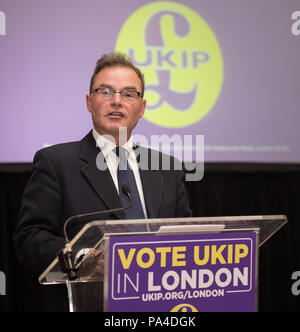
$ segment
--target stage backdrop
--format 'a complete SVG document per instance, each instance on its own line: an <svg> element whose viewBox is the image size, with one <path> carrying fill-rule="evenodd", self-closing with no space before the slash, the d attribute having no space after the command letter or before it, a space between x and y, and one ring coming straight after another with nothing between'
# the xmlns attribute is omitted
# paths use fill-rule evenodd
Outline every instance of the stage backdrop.
<svg viewBox="0 0 300 332"><path fill-rule="evenodd" d="M47 145L81 139L91 128L91 120L85 105L85 96L88 92L90 78L97 59L104 53L118 50L128 54L134 63L140 67L145 75L147 87L145 97L147 101L147 110L135 133L144 137L143 145L157 146L160 140L152 141L153 135L174 138L162 144L182 146L184 141L185 158L196 159L190 152L197 147L196 135L204 135L206 161L300 162L299 130L300 24L300 11L299 0L223 0L156 1L142 0L43 0L0 0L0 142L0 162L30 162L37 150Z"/></svg>

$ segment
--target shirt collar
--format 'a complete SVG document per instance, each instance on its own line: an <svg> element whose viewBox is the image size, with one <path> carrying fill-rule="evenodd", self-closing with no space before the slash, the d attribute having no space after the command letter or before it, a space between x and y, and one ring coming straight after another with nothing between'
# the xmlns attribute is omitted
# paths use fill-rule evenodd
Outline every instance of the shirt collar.
<svg viewBox="0 0 300 332"><path fill-rule="evenodd" d="M93 130L93 135L96 142L96 144L101 150L105 158L116 148L116 144L110 140L104 135L99 134L94 128ZM133 151L134 144L132 135L129 139L123 146L127 151L129 155L132 155L134 150Z"/></svg>

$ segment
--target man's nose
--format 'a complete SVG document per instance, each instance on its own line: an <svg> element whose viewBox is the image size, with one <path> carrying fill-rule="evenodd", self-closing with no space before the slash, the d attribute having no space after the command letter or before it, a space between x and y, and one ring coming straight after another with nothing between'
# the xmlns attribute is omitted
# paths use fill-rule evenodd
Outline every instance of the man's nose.
<svg viewBox="0 0 300 332"><path fill-rule="evenodd" d="M112 100L113 104L115 104L119 105L121 103L121 99L122 99L120 94L119 92L115 92L113 96L112 95Z"/></svg>

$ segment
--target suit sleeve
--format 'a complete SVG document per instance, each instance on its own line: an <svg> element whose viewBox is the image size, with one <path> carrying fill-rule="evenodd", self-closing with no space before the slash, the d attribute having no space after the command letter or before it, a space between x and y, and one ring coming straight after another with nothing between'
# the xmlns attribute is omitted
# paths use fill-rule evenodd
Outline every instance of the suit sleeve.
<svg viewBox="0 0 300 332"><path fill-rule="evenodd" d="M14 236L14 241L17 255L23 264L35 272L41 273L53 261L57 254L64 245L65 241L62 235L61 215L62 197L61 188L59 178L53 163L45 150L40 150L35 156L33 164L33 172L25 190L21 207L19 221Z"/></svg>

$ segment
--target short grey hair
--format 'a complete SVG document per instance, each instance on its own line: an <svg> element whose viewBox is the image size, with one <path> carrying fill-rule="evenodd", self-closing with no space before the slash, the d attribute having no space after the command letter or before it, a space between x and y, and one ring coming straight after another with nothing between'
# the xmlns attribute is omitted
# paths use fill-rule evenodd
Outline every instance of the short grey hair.
<svg viewBox="0 0 300 332"><path fill-rule="evenodd" d="M141 82L142 90L142 94L144 94L145 85L144 76L140 69L135 66L127 55L119 52L114 52L106 54L105 54L97 61L95 69L90 82L90 92L93 88L94 82L96 77L99 72L105 68L110 67L114 67L119 66L123 67L130 68L136 73L139 78Z"/></svg>

